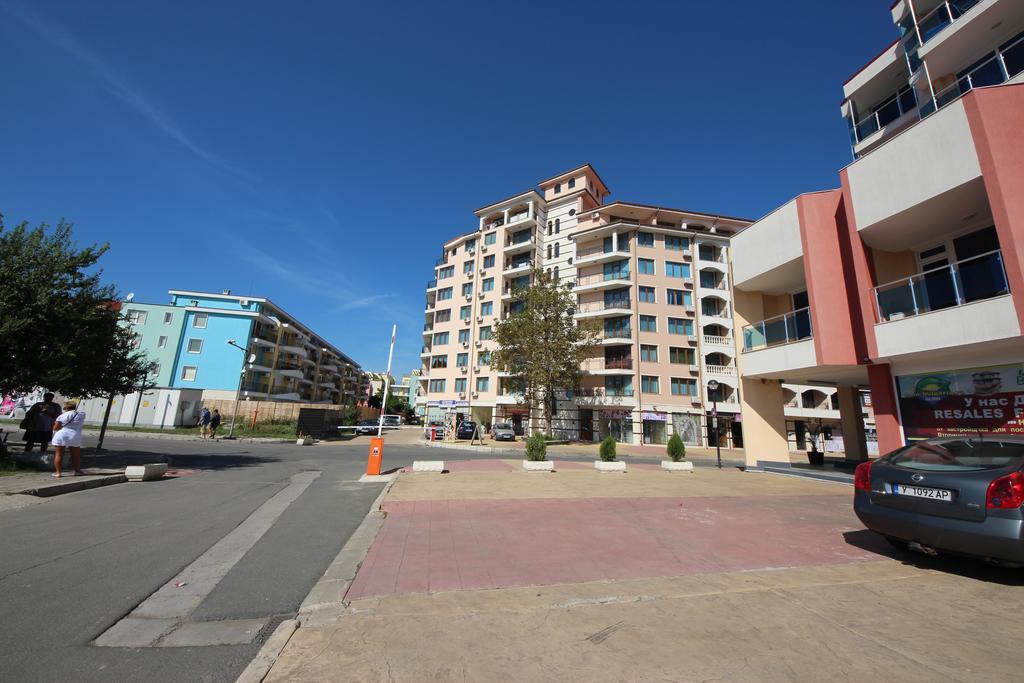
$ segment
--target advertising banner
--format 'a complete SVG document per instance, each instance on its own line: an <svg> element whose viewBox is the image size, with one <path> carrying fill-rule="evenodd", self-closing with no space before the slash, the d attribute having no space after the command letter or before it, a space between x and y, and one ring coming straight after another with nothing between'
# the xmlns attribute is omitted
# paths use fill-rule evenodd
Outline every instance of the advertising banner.
<svg viewBox="0 0 1024 683"><path fill-rule="evenodd" d="M1024 364L984 367L897 377L903 426L907 439L985 434L1024 434Z"/></svg>

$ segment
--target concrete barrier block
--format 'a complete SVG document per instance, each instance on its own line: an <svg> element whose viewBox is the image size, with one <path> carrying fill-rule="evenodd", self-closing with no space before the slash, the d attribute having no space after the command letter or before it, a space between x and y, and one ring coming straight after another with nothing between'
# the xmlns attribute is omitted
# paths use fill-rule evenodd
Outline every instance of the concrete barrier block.
<svg viewBox="0 0 1024 683"><path fill-rule="evenodd" d="M125 478L129 481L148 481L159 480L166 474L168 467L166 463L153 463L143 465L127 466L125 470Z"/></svg>
<svg viewBox="0 0 1024 683"><path fill-rule="evenodd" d="M661 466L664 470L671 471L680 471L693 472L693 463L682 461L678 462L666 460L661 462Z"/></svg>
<svg viewBox="0 0 1024 683"><path fill-rule="evenodd" d="M622 461L613 461L609 462L599 460L595 461L595 469L602 472L626 472L626 464Z"/></svg>
<svg viewBox="0 0 1024 683"><path fill-rule="evenodd" d="M554 462L549 460L541 461L522 460L523 469L527 471L554 471Z"/></svg>
<svg viewBox="0 0 1024 683"><path fill-rule="evenodd" d="M413 461L413 472L432 473L442 473L444 470L444 461Z"/></svg>

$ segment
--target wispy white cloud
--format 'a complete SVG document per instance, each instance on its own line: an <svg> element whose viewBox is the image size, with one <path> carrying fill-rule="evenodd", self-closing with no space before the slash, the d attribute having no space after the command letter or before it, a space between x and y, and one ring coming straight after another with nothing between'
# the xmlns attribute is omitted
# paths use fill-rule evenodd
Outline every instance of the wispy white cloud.
<svg viewBox="0 0 1024 683"><path fill-rule="evenodd" d="M108 93L146 120L159 131L210 165L245 180L251 180L252 176L246 169L216 154L199 143L184 131L167 110L123 77L65 29L23 3L0 0L0 9L23 24L53 46L64 50L83 65Z"/></svg>
<svg viewBox="0 0 1024 683"><path fill-rule="evenodd" d="M337 309L339 312L349 310L364 308L368 308L386 300L396 298L397 294L390 293L388 294L382 294L372 295L351 299L341 305Z"/></svg>

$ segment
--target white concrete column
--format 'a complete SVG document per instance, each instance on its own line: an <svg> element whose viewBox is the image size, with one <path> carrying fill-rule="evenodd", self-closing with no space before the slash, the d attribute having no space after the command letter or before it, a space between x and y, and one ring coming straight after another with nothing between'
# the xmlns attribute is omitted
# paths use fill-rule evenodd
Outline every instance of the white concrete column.
<svg viewBox="0 0 1024 683"><path fill-rule="evenodd" d="M509 210L505 209L503 213L504 219L503 219L505 224L507 225L509 220Z"/></svg>
<svg viewBox="0 0 1024 683"><path fill-rule="evenodd" d="M531 200L528 204L528 218L534 218L535 216L535 206L533 201Z"/></svg>
<svg viewBox="0 0 1024 683"><path fill-rule="evenodd" d="M612 236L612 252L618 251L618 233L613 231Z"/></svg>
<svg viewBox="0 0 1024 683"><path fill-rule="evenodd" d="M483 230L485 222L485 221L484 217L480 217L479 222L479 227L482 231Z"/></svg>
<svg viewBox="0 0 1024 683"><path fill-rule="evenodd" d="M868 456L863 416L860 401L860 393L858 387L839 387L837 392L839 401L840 417L843 435L845 455L846 459L860 461L867 460Z"/></svg>

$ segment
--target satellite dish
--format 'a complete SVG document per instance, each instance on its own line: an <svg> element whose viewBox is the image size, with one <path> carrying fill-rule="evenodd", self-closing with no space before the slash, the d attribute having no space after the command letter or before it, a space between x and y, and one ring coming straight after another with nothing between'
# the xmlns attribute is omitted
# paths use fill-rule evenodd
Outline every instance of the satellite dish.
<svg viewBox="0 0 1024 683"><path fill-rule="evenodd" d="M257 356L255 355L257 354L252 354L249 356L248 363L252 363L255 362Z"/></svg>
<svg viewBox="0 0 1024 683"><path fill-rule="evenodd" d="M124 300L127 302L131 302L134 298L134 293L132 292L133 293L128 293Z"/></svg>

